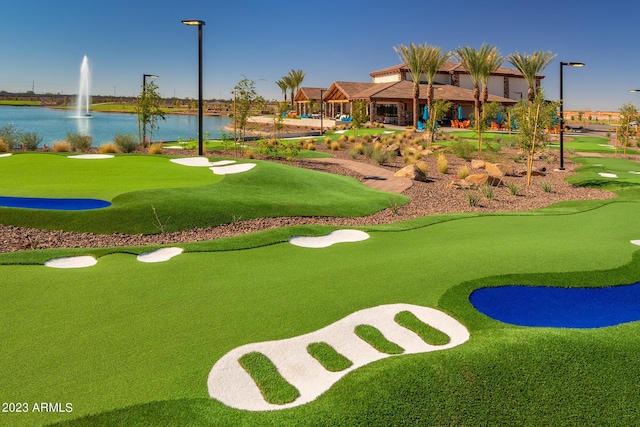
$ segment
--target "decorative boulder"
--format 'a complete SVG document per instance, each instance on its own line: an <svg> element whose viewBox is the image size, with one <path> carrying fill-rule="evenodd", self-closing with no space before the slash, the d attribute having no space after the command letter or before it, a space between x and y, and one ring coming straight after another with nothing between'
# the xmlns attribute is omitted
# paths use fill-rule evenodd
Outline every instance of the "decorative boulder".
<svg viewBox="0 0 640 427"><path fill-rule="evenodd" d="M478 187L485 184L488 180L489 179L489 175L485 174L473 174L475 175L470 175L466 177L463 181L465 181L470 184L472 184Z"/></svg>
<svg viewBox="0 0 640 427"><path fill-rule="evenodd" d="M481 160L473 159L472 158L471 164L471 168L474 169L484 169L485 167L485 162Z"/></svg>
<svg viewBox="0 0 640 427"><path fill-rule="evenodd" d="M485 169L487 170L488 174L494 176L498 177L509 176L513 176L515 175L513 167L508 165L500 164L495 164L487 162L485 164Z"/></svg>
<svg viewBox="0 0 640 427"><path fill-rule="evenodd" d="M489 176L487 180L487 184L491 186L497 187L498 186L506 186L506 185L503 180L499 177L493 176Z"/></svg>
<svg viewBox="0 0 640 427"><path fill-rule="evenodd" d="M394 152L398 155L402 154L401 153L401 150L399 145L394 143L387 147L386 146L386 151L390 152Z"/></svg>
<svg viewBox="0 0 640 427"><path fill-rule="evenodd" d="M414 164L411 164L401 169L394 174L395 177L409 178L413 180L426 182L428 180L424 172L420 169Z"/></svg>

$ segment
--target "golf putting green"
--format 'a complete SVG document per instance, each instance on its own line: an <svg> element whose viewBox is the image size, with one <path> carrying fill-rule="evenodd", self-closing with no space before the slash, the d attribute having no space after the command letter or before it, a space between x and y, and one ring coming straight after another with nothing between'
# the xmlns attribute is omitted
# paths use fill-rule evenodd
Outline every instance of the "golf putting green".
<svg viewBox="0 0 640 427"><path fill-rule="evenodd" d="M110 202L111 206L104 209L73 211L7 208L0 207L0 224L80 232L107 233L151 234L217 226L240 220L267 217L312 216L343 217L369 215L389 207L391 196L399 204L408 203L408 198L368 188L356 179L263 161L229 160L213 160L204 157L183 159L161 156L123 155L102 159L72 159L65 155L49 153L21 153L0 159L0 196L39 198L94 198Z"/></svg>
<svg viewBox="0 0 640 427"><path fill-rule="evenodd" d="M64 421L69 425L386 425L409 423L415 425L474 425L539 425L638 424L640 322L590 329L523 327L500 322L478 312L468 300L474 289L511 285L603 288L640 281L640 251L631 241L640 239L635 220L640 214L637 192L632 190L640 178L631 173L619 199L563 203L536 212L484 215L443 215L394 224L362 228L370 238L311 250L288 243L294 235L328 235L333 227L292 227L213 241L177 245L186 250L167 262L139 263L136 256L160 247L56 250L0 254L0 313L3 331L0 395L21 403L52 401L73 404L73 413L17 413L0 415L1 425L40 425ZM257 343L277 342L314 333L359 311L392 304L430 307L456 320L470 332L469 341L448 350L386 357L352 370L310 403L278 411L248 411L231 408L210 396L208 381L213 366L232 350ZM620 185L620 181L599 177L596 172L637 171L637 164L586 159L583 177L597 185ZM93 255L98 261L92 268L56 269L41 265L52 258ZM235 179L258 172L261 165ZM603 163L606 167L590 167L590 162Z"/></svg>

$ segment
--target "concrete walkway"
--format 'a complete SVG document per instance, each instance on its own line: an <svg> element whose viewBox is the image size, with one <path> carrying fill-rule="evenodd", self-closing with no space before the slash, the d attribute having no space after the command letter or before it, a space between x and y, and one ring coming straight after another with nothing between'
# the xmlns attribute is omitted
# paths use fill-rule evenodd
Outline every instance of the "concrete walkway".
<svg viewBox="0 0 640 427"><path fill-rule="evenodd" d="M304 160L338 165L354 171L365 176L363 183L372 188L388 192L401 193L413 185L413 181L408 178L395 177L393 172L380 167L351 160L336 158L313 158Z"/></svg>

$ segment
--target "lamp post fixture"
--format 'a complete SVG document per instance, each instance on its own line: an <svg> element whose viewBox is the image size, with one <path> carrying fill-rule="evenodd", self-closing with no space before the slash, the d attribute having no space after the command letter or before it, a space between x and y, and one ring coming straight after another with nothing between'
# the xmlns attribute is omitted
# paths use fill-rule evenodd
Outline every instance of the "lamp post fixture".
<svg viewBox="0 0 640 427"><path fill-rule="evenodd" d="M325 92L325 90L324 89L320 89L320 100L321 104L320 115L321 127L320 131L320 135L323 135L324 133L323 123L324 109L324 105L323 96Z"/></svg>
<svg viewBox="0 0 640 427"><path fill-rule="evenodd" d="M585 65L584 63L576 62L560 62L560 134L559 138L560 148L560 165L559 170L564 170L564 162L563 139L564 127L563 104L563 66L581 67Z"/></svg>
<svg viewBox="0 0 640 427"><path fill-rule="evenodd" d="M202 88L203 90L202 77L202 27L206 22L199 20L181 20L182 23L188 26L198 26L198 72L199 98L198 117L199 121L198 142L198 155L203 156L203 110L202 112L203 104L203 95Z"/></svg>
<svg viewBox="0 0 640 427"><path fill-rule="evenodd" d="M142 93L143 98L145 97L146 93L146 79L149 78L154 79L159 77L159 76L151 74L143 74L143 90L142 88L143 95ZM146 121L143 122L143 128L142 141L143 145L146 141ZM115 93L115 89L114 87L114 91Z"/></svg>

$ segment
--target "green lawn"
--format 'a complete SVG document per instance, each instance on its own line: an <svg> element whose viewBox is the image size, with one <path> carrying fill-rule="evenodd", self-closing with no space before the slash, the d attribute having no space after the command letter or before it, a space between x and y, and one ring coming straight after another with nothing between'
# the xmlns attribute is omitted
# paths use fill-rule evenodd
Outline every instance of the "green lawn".
<svg viewBox="0 0 640 427"><path fill-rule="evenodd" d="M105 199L113 202L109 208L86 211L52 211L8 208L0 208L0 223L49 229L103 233L121 232L150 234L160 232L155 226L154 208L169 232L225 224L241 219L288 216L364 216L389 207L390 198L397 198L399 203L406 203L408 198L371 189L351 178L262 161L247 161L258 166L247 172L219 177L207 168L182 166L171 162L167 156L148 156L118 155L113 159L93 160L79 160L56 154L32 153L0 158L0 195L28 197L84 197Z"/></svg>
<svg viewBox="0 0 640 427"><path fill-rule="evenodd" d="M0 297L3 339L0 348L0 394L6 402L72 402L73 413L1 414L0 425L39 425L61 421L73 426L118 425L376 425L639 425L640 322L598 329L527 328L504 324L478 313L467 300L471 291L480 287L513 284L556 286L607 286L640 281L640 251L628 241L640 238L634 219L640 217L640 179L633 175L622 184L598 176L594 169L619 173L640 168L634 161L582 158L585 166L574 182L605 186L622 194L614 200L562 203L539 211L507 214L465 214L432 216L399 223L364 228L371 236L369 240L317 249L300 248L285 242L292 235L326 233L332 228L316 226L286 228L220 240L181 245L187 252L165 263L143 264L134 259L144 248L41 251L0 255L2 278ZM452 349L422 354L393 356L353 371L313 402L283 411L253 412L232 409L207 396L207 375L217 360L229 351L243 344L294 337L320 329L360 309L391 303L407 303L437 308L456 318L471 331L470 341ZM59 271L39 265L11 265L18 262L40 262L61 255L86 253L100 256L95 267Z"/></svg>
<svg viewBox="0 0 640 427"><path fill-rule="evenodd" d="M34 101L14 100L0 100L0 105L15 106L40 106L42 102L38 101Z"/></svg>

